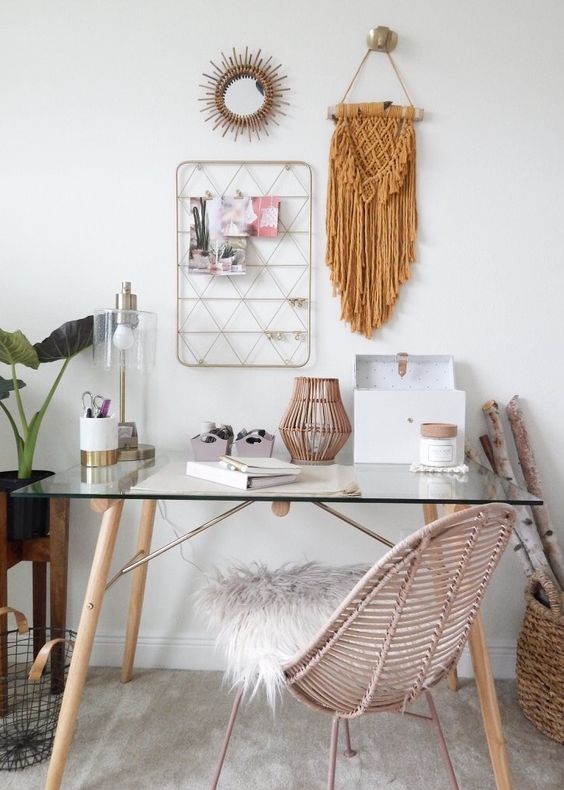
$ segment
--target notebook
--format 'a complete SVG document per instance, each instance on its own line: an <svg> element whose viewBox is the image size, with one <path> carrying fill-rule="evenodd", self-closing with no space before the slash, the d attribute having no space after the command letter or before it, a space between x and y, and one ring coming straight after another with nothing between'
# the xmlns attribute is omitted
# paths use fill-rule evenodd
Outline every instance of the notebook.
<svg viewBox="0 0 564 790"><path fill-rule="evenodd" d="M204 462L188 461L186 465L186 476L198 478L241 489L256 489L288 484L294 482L301 469L292 465L286 465L293 468L264 468L248 467L246 472L233 468L228 468L224 461L218 462ZM245 459L246 462L255 459ZM271 459L259 459L263 461Z"/></svg>

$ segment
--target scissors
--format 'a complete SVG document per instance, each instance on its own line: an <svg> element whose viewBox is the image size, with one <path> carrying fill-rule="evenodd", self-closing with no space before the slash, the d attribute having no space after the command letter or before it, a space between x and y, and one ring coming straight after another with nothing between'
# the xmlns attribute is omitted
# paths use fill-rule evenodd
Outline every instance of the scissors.
<svg viewBox="0 0 564 790"><path fill-rule="evenodd" d="M85 417L98 417L102 405L104 401L103 395L95 395L90 391L85 391L82 395L82 403Z"/></svg>

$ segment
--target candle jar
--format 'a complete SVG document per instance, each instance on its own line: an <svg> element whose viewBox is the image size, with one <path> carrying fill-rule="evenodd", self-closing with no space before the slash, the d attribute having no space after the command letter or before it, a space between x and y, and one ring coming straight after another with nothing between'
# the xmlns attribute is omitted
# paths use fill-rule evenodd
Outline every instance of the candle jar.
<svg viewBox="0 0 564 790"><path fill-rule="evenodd" d="M453 424L441 423L424 423L421 425L420 452L420 462L425 465L433 467L452 466L456 466L456 448L457 426Z"/></svg>

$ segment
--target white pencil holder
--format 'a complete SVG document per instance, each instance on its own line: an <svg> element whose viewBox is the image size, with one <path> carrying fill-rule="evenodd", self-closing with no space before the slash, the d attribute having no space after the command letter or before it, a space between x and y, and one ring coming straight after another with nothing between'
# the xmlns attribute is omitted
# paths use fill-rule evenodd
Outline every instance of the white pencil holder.
<svg viewBox="0 0 564 790"><path fill-rule="evenodd" d="M80 449L81 465L89 467L99 467L112 465L117 462L118 452L118 422L117 417L80 417Z"/></svg>

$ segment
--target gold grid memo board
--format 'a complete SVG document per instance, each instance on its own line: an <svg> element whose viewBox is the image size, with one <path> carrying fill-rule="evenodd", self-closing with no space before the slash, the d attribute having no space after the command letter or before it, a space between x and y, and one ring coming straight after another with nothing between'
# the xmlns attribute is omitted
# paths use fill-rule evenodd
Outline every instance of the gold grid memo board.
<svg viewBox="0 0 564 790"><path fill-rule="evenodd" d="M295 368L304 366L309 361L311 342L311 223L312 173L309 164L299 161L184 161L177 167L177 356L182 364L192 367L222 367ZM247 238L246 273L235 275L196 274L189 272L190 230L190 199L194 197L239 196L258 197L272 195L280 198L278 236L270 238L251 236Z"/></svg>

